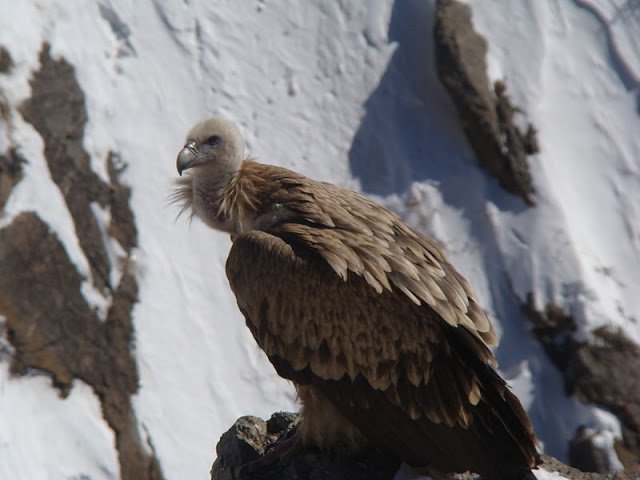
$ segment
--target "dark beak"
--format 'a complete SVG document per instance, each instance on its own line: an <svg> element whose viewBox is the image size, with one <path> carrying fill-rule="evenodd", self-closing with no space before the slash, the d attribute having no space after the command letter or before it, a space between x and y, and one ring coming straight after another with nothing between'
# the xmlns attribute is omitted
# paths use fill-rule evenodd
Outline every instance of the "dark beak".
<svg viewBox="0 0 640 480"><path fill-rule="evenodd" d="M192 167L198 163L198 154L195 141L188 141L178 155L176 164L178 173L181 177L183 171L188 169Z"/></svg>

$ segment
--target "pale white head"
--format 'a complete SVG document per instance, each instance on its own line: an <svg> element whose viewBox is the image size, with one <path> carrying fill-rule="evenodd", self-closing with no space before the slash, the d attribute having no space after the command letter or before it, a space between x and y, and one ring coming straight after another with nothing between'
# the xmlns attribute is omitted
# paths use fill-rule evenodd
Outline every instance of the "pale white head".
<svg viewBox="0 0 640 480"><path fill-rule="evenodd" d="M235 172L244 158L244 140L236 126L232 123L219 117L212 117L201 121L192 127L187 135L185 143L177 158L177 168L179 174L188 169L207 170L214 168L219 172Z"/></svg>
<svg viewBox="0 0 640 480"><path fill-rule="evenodd" d="M192 216L196 215L213 228L229 232L234 230L235 222L224 208L225 192L245 159L244 148L244 140L236 126L232 123L219 117L212 117L199 122L192 127L187 135L184 146L177 156L176 164L178 172L181 176L184 171L189 170L189 174L177 180L173 201L182 205L181 213L189 210Z"/></svg>

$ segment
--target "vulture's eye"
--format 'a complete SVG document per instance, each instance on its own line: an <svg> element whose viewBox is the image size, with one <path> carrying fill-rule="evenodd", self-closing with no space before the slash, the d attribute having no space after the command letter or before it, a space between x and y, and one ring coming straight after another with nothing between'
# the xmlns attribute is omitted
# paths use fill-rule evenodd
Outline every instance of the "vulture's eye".
<svg viewBox="0 0 640 480"><path fill-rule="evenodd" d="M219 144L220 140L220 137L216 135L215 135L206 139L204 143L205 145L213 147Z"/></svg>

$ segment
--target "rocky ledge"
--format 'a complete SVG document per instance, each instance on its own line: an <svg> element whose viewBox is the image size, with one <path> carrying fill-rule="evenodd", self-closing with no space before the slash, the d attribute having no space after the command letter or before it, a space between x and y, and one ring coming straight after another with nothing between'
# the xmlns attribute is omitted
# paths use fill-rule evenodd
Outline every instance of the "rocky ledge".
<svg viewBox="0 0 640 480"><path fill-rule="evenodd" d="M285 455L286 460L268 462L268 455L271 450L290 438L296 427L298 419L297 414L280 412L273 414L268 421L252 416L245 416L238 419L230 429L221 436L216 448L217 457L211 469L211 480L300 480L304 479L323 480L390 480L394 477L399 465L383 461L384 457L375 451L368 452L357 458L335 458L315 449L306 449L288 457ZM631 476L623 473L607 474L585 473L569 466L552 457L543 456L544 463L539 468L572 480L615 480L640 479L640 476ZM455 475L454 480L471 480L479 477L469 474Z"/></svg>

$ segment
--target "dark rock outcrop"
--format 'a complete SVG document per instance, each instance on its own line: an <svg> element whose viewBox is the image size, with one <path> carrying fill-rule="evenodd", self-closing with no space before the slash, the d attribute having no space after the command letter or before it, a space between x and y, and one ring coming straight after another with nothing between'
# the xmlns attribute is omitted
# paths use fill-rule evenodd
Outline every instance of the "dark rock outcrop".
<svg viewBox="0 0 640 480"><path fill-rule="evenodd" d="M10 72L13 66L13 61L11 56L8 50L4 46L0 46L0 74L5 74Z"/></svg>
<svg viewBox="0 0 640 480"><path fill-rule="evenodd" d="M574 437L570 442L569 447L569 460L570 464L579 469L586 472L605 473L611 472L612 468L606 450L598 445L596 438L598 432L585 426L582 426L578 428Z"/></svg>
<svg viewBox="0 0 640 480"><path fill-rule="evenodd" d="M639 478L637 474L631 474L620 472L609 474L605 474L590 472L583 472L576 468L567 465L554 458L543 454L543 464L539 467L549 472L555 472L564 477L574 480L638 480Z"/></svg>
<svg viewBox="0 0 640 480"><path fill-rule="evenodd" d="M23 173L23 165L26 161L16 148L11 148L4 154L0 154L0 215L1 215L7 200L14 186L22 179Z"/></svg>
<svg viewBox="0 0 640 480"><path fill-rule="evenodd" d="M34 212L26 212L17 216L11 224L0 231L0 311L6 318L7 335L14 348L11 370L16 375L26 375L32 368L48 373L63 397L67 395L75 378L80 379L91 386L100 400L105 418L114 431L123 480L162 479L156 459L147 454L140 438L130 397L138 388L136 365L131 353L133 330L130 313L137 296L137 286L132 273L125 271L114 296L105 321L101 321L87 303L80 291L82 279L72 263L59 239Z"/></svg>
<svg viewBox="0 0 640 480"><path fill-rule="evenodd" d="M62 244L57 237L34 212L19 214L11 224L0 231L0 311L6 318L7 335L14 349L11 368L13 374L26 376L32 368L46 372L64 397L69 393L74 379L79 379L90 385L101 402L104 417L114 432L123 480L160 480L162 476L156 459L147 453L139 434L130 396L138 390L136 365L131 353L133 330L130 313L137 296L136 282L131 272L125 272L116 292L105 321L100 320L81 294L80 289L82 279L71 262Z"/></svg>
<svg viewBox="0 0 640 480"><path fill-rule="evenodd" d="M383 458L374 452L359 458L337 458L314 449L304 450L285 460L256 467L256 461L260 462L269 452L271 448L276 448L283 439L290 437L297 421L297 415L289 413L275 413L268 422L253 416L242 417L222 436L216 447L217 457L211 471L211 480L298 480L302 479L325 480L350 480L367 479L391 480L394 476L398 466L394 464L385 464ZM608 475L582 472L566 465L554 458L543 455L543 464L539 467L549 472L556 472L566 478L574 480L629 480L634 477L620 473ZM480 478L471 474L452 475L452 480L474 480Z"/></svg>
<svg viewBox="0 0 640 480"><path fill-rule="evenodd" d="M44 153L53 181L58 185L73 219L79 242L87 257L91 268L94 282L101 290L109 288L109 261L102 244L103 240L97 220L91 209L91 203L96 202L103 207L109 203L111 191L110 186L104 183L91 168L89 155L84 149L83 144L84 130L87 120L83 93L76 79L73 66L64 59L55 59L50 56L49 45L45 44L40 53L40 68L31 78L32 96L23 103L20 110L25 120L33 125L44 141Z"/></svg>
<svg viewBox="0 0 640 480"><path fill-rule="evenodd" d="M627 472L640 472L640 377L629 372L640 372L640 347L626 337L622 331L605 327L592 331L592 342L577 342L572 335L576 328L573 318L562 311L560 307L550 304L542 311L536 310L531 294L523 307L523 311L532 324L534 334L542 344L549 357L563 375L567 394L576 394L582 401L603 407L617 416L621 424L623 437L616 445L616 451ZM594 459L594 465L602 463Z"/></svg>
<svg viewBox="0 0 640 480"><path fill-rule="evenodd" d="M530 205L534 204L534 190L526 154L537 152L536 130L531 124L524 134L515 125L513 116L521 111L511 105L504 82L497 82L492 90L488 77L485 58L487 49L486 40L473 29L470 6L454 0L437 0L436 5L436 14L434 27L436 68L441 81L449 93L458 112L465 133L479 163L493 175L504 189L523 198Z"/></svg>
<svg viewBox="0 0 640 480"><path fill-rule="evenodd" d="M37 130L44 142L44 154L53 180L59 188L73 220L80 247L90 266L90 280L81 276L58 237L34 212L23 212L0 232L0 314L5 317L4 327L11 346L11 370L14 375L28 375L34 370L46 373L65 398L77 378L91 387L100 401L104 418L114 433L122 480L162 480L163 476L149 440L141 437L131 399L138 389L138 373L134 353L133 307L137 300L138 288L130 256L138 241L134 216L129 205L130 189L121 183L119 177L125 166L117 154L111 152L106 160L109 181L102 180L92 169L89 155L83 148L84 129L87 119L83 93L75 77L74 68L63 59L53 59L45 43L40 54L40 68L31 79L32 95L21 107L21 113ZM82 284L88 280L105 298L108 308L102 317L82 294ZM10 178L19 178L20 165L24 162L14 149L11 157L0 161L0 170L11 172ZM117 240L124 252L123 259L110 260L107 248L112 239ZM101 225L95 210L97 206L110 212L109 225ZM3 191L3 175L0 175L0 195Z"/></svg>
<svg viewBox="0 0 640 480"><path fill-rule="evenodd" d="M314 449L306 449L286 458L286 461L277 461L257 467L255 462L265 459L271 449L276 448L294 433L297 420L297 414L279 412L275 414L267 421L251 416L241 417L221 438L216 448L217 456L211 471L211 480L297 480L302 479L325 480L387 480L393 478L398 466L394 463L390 464L377 452L368 452L357 458L336 458Z"/></svg>

